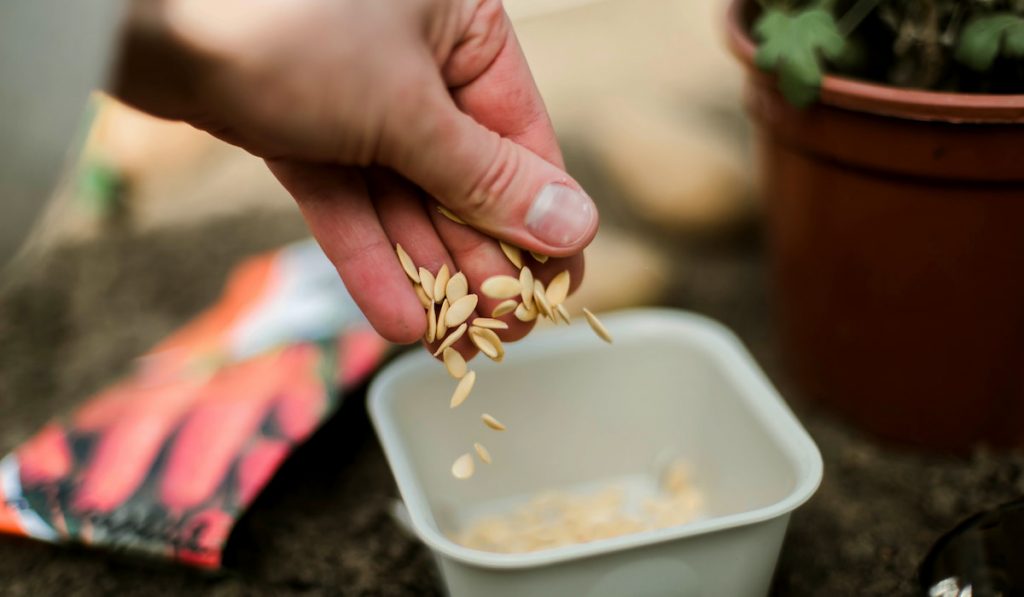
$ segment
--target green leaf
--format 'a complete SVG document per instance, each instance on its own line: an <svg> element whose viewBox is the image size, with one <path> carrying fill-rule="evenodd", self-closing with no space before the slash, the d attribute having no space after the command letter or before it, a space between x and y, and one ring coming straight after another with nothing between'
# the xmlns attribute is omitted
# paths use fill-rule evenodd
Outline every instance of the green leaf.
<svg viewBox="0 0 1024 597"><path fill-rule="evenodd" d="M999 54L1017 58L1024 57L1024 18L1008 13L998 13L973 19L966 24L961 34L955 54L956 59L974 70L984 71L990 68Z"/></svg>
<svg viewBox="0 0 1024 597"><path fill-rule="evenodd" d="M834 19L829 12L820 8L811 8L789 14L779 9L767 9L754 25L754 32L761 42L754 60L760 69L779 73L779 89L789 101L799 107L805 106L817 99L822 79L822 58L837 59L842 55L846 42L839 32Z"/></svg>

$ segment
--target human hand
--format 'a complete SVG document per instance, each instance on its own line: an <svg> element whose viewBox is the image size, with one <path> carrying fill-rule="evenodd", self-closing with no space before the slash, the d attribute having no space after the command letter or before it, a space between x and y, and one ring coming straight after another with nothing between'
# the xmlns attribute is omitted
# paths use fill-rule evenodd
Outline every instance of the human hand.
<svg viewBox="0 0 1024 597"><path fill-rule="evenodd" d="M492 237L557 259L531 268L542 281L567 268L575 286L582 279L582 250L597 232L597 209L575 181L566 174L551 124L509 23L498 0L220 0L136 0L114 89L121 99L159 116L184 120L261 157L296 200L310 228L371 323L386 339L405 343L422 337L426 326L423 311L394 255L394 243L400 243L418 264L436 273L442 264L465 273L473 289L490 275L516 273ZM528 332L530 325L511 319L502 339L515 340ZM439 214L426 192L472 226L460 226ZM486 317L497 303L481 295L477 313Z"/></svg>

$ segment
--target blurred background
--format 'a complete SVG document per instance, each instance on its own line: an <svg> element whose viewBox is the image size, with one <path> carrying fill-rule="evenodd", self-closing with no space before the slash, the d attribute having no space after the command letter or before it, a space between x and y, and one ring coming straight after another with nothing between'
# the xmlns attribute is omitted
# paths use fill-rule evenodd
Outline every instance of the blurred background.
<svg viewBox="0 0 1024 597"><path fill-rule="evenodd" d="M601 207L603 228L588 254L586 281L574 302L605 310L642 305L664 305L695 310L720 320L739 334L804 421L825 455L826 479L817 496L794 518L774 587L779 595L914 595L916 565L939 534L968 514L1024 492L1024 453L979 450L960 458L897 449L865 436L804 400L786 377L771 314L750 128L743 111L743 69L725 48L723 4L701 0L505 0L560 138L570 170ZM53 415L109 383L136 357L216 299L228 271L244 257L307 236L296 208L259 159L182 124L158 121L97 95L90 110L91 123L82 154L22 256L4 276L0 294L0 450L7 453ZM398 531L386 512L393 488L390 474L362 413L346 406L330 426L336 437L318 437L291 461L241 524L235 562L244 574L210 578L174 568L145 569L136 563L0 537L0 576L8 594L43 594L60 585L83 594L173 594L197 590L220 594L433 594L438 588L425 551Z"/></svg>

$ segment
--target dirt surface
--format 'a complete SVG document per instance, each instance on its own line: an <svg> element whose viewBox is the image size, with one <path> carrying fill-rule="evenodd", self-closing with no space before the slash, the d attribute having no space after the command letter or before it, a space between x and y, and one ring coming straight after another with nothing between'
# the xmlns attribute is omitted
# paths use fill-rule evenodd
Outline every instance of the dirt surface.
<svg viewBox="0 0 1024 597"><path fill-rule="evenodd" d="M736 330L791 401L824 453L827 477L816 497L794 515L775 583L776 595L915 595L917 564L936 537L967 514L1024 493L1024 453L995 455L981 450L968 459L924 456L879 445L798 401L781 374L763 288L764 271L757 233L743 233L731 241L681 249L679 264L691 273L680 278L666 303L707 313ZM0 593L8 595L428 595L438 594L438 580L425 550L402 534L388 516L389 501L396 495L391 476L365 416L361 394L353 394L326 428L292 458L238 526L229 551L230 572L212 575L75 548L55 547L15 538L0 537ZM304 235L299 218L272 213L247 215L165 232L110 237L98 242L60 247L9 278L0 294L0 450L8 451L47 419L114 378L137 355L216 298L227 270L242 257Z"/></svg>

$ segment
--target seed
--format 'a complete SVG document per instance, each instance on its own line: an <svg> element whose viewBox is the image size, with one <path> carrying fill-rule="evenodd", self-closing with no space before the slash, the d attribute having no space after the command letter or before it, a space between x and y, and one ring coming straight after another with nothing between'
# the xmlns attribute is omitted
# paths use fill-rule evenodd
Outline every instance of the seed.
<svg viewBox="0 0 1024 597"><path fill-rule="evenodd" d="M445 318L445 323L447 327L454 327L465 321L472 314L476 307L478 302L478 297L474 294L468 294L450 305Z"/></svg>
<svg viewBox="0 0 1024 597"><path fill-rule="evenodd" d="M437 328L437 321L433 303L427 309L427 330L424 339L428 344L433 343L435 340Z"/></svg>
<svg viewBox="0 0 1024 597"><path fill-rule="evenodd" d="M453 332L449 334L439 346L435 353L432 354L436 357L441 354L443 350L450 347L462 337L468 327L468 324L463 323Z"/></svg>
<svg viewBox="0 0 1024 597"><path fill-rule="evenodd" d="M425 308L430 307L434 302L427 296L422 287L417 283L414 287L415 292L421 304Z"/></svg>
<svg viewBox="0 0 1024 597"><path fill-rule="evenodd" d="M488 278L481 285L481 291L487 296L494 299L508 299L519 295L521 291L519 280L514 277L506 275L496 275Z"/></svg>
<svg viewBox="0 0 1024 597"><path fill-rule="evenodd" d="M450 220L458 224L466 225L466 222L442 205L438 205L437 208L438 212L440 213Z"/></svg>
<svg viewBox="0 0 1024 597"><path fill-rule="evenodd" d="M571 323L571 319L569 313L564 304L558 304L554 309L557 316L567 325Z"/></svg>
<svg viewBox="0 0 1024 597"><path fill-rule="evenodd" d="M446 322L446 314L450 307L450 304L446 298L442 303L437 320L437 327L436 338L443 338L448 329Z"/></svg>
<svg viewBox="0 0 1024 597"><path fill-rule="evenodd" d="M450 272L447 264L443 264L440 269L435 279L432 295L436 303L441 303L445 297L447 284L450 279Z"/></svg>
<svg viewBox="0 0 1024 597"><path fill-rule="evenodd" d="M475 371L468 371L460 380L450 400L450 408L455 408L462 404L468 397L474 385L476 377Z"/></svg>
<svg viewBox="0 0 1024 597"><path fill-rule="evenodd" d="M516 310L518 304L513 298L502 302L497 306L496 306L492 312L492 317L500 317Z"/></svg>
<svg viewBox="0 0 1024 597"><path fill-rule="evenodd" d="M490 428L498 431L502 431L506 430L505 425L496 420L493 416L485 413L481 417L482 421Z"/></svg>
<svg viewBox="0 0 1024 597"><path fill-rule="evenodd" d="M545 289L543 283L539 280L535 280L534 285L534 293L535 307L541 314L550 319L553 318L553 313L549 302L547 301Z"/></svg>
<svg viewBox="0 0 1024 597"><path fill-rule="evenodd" d="M522 322L529 322L536 319L538 312L536 308L527 308L525 304L519 304L515 310L515 317Z"/></svg>
<svg viewBox="0 0 1024 597"><path fill-rule="evenodd" d="M482 328L507 330L509 325L505 322L497 319L477 317L472 321L472 325L478 327Z"/></svg>
<svg viewBox="0 0 1024 597"><path fill-rule="evenodd" d="M457 458L453 464L451 470L453 476L458 479L463 480L470 478L474 473L474 462L470 454L466 453Z"/></svg>
<svg viewBox="0 0 1024 597"><path fill-rule="evenodd" d="M527 267L523 267L520 271L519 278L521 289L521 296L523 304L528 308L533 308L533 298L534 278L531 270Z"/></svg>
<svg viewBox="0 0 1024 597"><path fill-rule="evenodd" d="M467 279L464 273L458 272L450 278L446 286L445 295L451 302L453 302L465 296L468 291L468 284Z"/></svg>
<svg viewBox="0 0 1024 597"><path fill-rule="evenodd" d="M491 456L488 450L479 442L474 442L474 448L481 461L487 464L491 464L492 460Z"/></svg>
<svg viewBox="0 0 1024 597"><path fill-rule="evenodd" d="M548 256L544 255L531 251L530 252L531 256L538 262L543 264L547 262L549 258Z"/></svg>
<svg viewBox="0 0 1024 597"><path fill-rule="evenodd" d="M520 248L514 246L499 240L499 244L504 254L517 268L521 268L523 266L522 259L522 252Z"/></svg>
<svg viewBox="0 0 1024 597"><path fill-rule="evenodd" d="M416 266L411 258L401 246L400 244L396 244L395 249L402 268L410 279L415 283L419 283L420 281Z"/></svg>
<svg viewBox="0 0 1024 597"><path fill-rule="evenodd" d="M420 284L428 298L433 302L435 297L433 293L435 280L434 276L430 271L423 267L419 267L419 272Z"/></svg>
<svg viewBox="0 0 1024 597"><path fill-rule="evenodd" d="M443 352L443 358L445 366L452 377L456 379L461 379L467 374L467 364L463 356L456 350L452 348L446 348Z"/></svg>
<svg viewBox="0 0 1024 597"><path fill-rule="evenodd" d="M597 317L597 316L588 309L584 308L583 311L586 318L590 326L596 334L608 343L612 343L613 339L610 333Z"/></svg>
<svg viewBox="0 0 1024 597"><path fill-rule="evenodd" d="M550 305L555 306L562 304L567 297L570 285L570 275L568 270L565 270L555 276L550 282L547 287L546 296Z"/></svg>
<svg viewBox="0 0 1024 597"><path fill-rule="evenodd" d="M471 327L469 331L470 338L473 343L478 349L494 361L499 362L503 359L505 352L500 339L493 330L485 328Z"/></svg>

